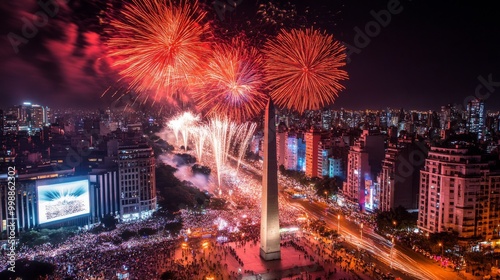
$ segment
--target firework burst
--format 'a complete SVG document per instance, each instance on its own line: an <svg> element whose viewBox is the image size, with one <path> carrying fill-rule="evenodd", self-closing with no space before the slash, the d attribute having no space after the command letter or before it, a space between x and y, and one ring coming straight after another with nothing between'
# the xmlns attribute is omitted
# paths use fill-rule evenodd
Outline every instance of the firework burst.
<svg viewBox="0 0 500 280"><path fill-rule="evenodd" d="M205 12L200 9L197 2L190 4L186 1L182 1L177 5L171 1L155 0L131 0L131 4L126 4L119 16L110 21L111 29L111 36L108 43L110 57L115 60L114 65L119 71L123 79L128 82L131 88L140 92L154 92L154 100L166 98L183 88L195 84L198 80L198 75L201 68L200 61L204 61L203 57L207 54L209 47L205 40L209 30L208 24L204 23Z"/></svg>
<svg viewBox="0 0 500 280"><path fill-rule="evenodd" d="M270 95L275 103L279 106L297 110L300 114L307 110L316 110L334 101L338 94L345 87L339 82L348 78L347 72L339 68L345 65L345 47L333 39L333 36L311 28L302 30L281 31L277 37L267 42L264 49L266 60L264 67L265 75L264 77L270 88Z"/></svg>
<svg viewBox="0 0 500 280"><path fill-rule="evenodd" d="M237 39L228 44L224 43L215 45L209 60L204 77L205 81L206 90L196 92L193 95L200 108L206 115L211 116L225 115L230 119L239 122L245 120L254 116L264 108L267 97L262 90L263 85L262 68L262 58L258 51L254 48L247 46L243 40Z"/></svg>

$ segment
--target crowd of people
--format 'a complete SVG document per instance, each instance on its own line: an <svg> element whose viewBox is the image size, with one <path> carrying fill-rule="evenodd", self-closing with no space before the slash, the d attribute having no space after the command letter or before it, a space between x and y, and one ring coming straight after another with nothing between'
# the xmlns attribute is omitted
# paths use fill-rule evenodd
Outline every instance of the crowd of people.
<svg viewBox="0 0 500 280"><path fill-rule="evenodd" d="M172 273L180 279L238 279L242 274L253 275L258 279L256 272L246 267L241 254L242 249L244 254L247 246L257 246L260 238L260 209L261 183L255 174L246 171L248 167L242 167L238 173L232 171L224 173L222 187L215 182L210 182L211 192L231 203L228 209L198 211L184 210L180 212L183 228L178 237L168 234L164 229L166 224L172 222L163 217L152 217L147 220L118 224L117 228L112 231L97 233L87 230L81 232L58 245L46 244L34 247L20 246L16 257L51 263L57 267L50 279L115 279L127 277L131 279L159 279L162 273ZM282 246L290 246L300 253L301 258L320 265L324 271L324 279L328 279L337 273L347 278L358 279L361 274L367 272L367 264L352 255L329 248L327 244L306 235L299 237L294 234L284 234ZM298 218L302 213L280 195L279 200L279 218L281 227L293 226L298 228ZM155 234L144 236L137 235L127 240L119 240L124 231L138 232L143 228L155 229ZM297 188L301 185L294 180L279 176L280 187L289 188ZM313 188L301 188L310 198L315 196ZM7 263L7 256L0 256L0 261Z"/></svg>

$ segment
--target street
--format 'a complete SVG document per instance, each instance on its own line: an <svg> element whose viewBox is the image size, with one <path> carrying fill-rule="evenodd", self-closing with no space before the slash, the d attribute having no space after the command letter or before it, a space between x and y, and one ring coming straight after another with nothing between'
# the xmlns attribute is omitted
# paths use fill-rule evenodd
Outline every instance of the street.
<svg viewBox="0 0 500 280"><path fill-rule="evenodd" d="M405 274L398 273L398 271L391 271L395 275L407 280L409 276L415 279L457 279L459 276L454 272L440 268L436 263L420 254L397 245L392 248L392 259L391 256L391 242L374 232L373 229L366 226L363 227L363 235L361 240L360 226L353 221L349 221L342 214L339 222L336 214L332 214L330 211L326 211L327 207L324 203L316 202L312 202L302 199L292 199L287 197L286 201L292 205L300 208L311 217L324 220L329 228L337 230L340 224L340 232L345 241L351 244L355 247L366 250L373 257L388 267L392 266L395 269Z"/></svg>

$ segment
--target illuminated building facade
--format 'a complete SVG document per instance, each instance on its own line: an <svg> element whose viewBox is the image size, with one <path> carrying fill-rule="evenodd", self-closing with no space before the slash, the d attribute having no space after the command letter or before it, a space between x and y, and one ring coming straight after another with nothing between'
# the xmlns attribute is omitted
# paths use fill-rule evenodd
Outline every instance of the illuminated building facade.
<svg viewBox="0 0 500 280"><path fill-rule="evenodd" d="M92 222L96 222L108 215L116 216L120 215L120 193L118 171L117 169L93 169L89 174L89 179L91 190L91 201L96 202L91 204Z"/></svg>
<svg viewBox="0 0 500 280"><path fill-rule="evenodd" d="M384 141L383 136L375 132L364 130L361 136L349 150L347 165L347 175L343 190L344 194L350 200L358 203L361 210L365 210L365 203L373 200L373 198L376 194L376 189L373 183L375 182L375 174L379 173L381 169L381 163L384 156ZM367 185L367 182L372 182L371 184Z"/></svg>
<svg viewBox="0 0 500 280"><path fill-rule="evenodd" d="M425 167L421 170L420 175L418 228L427 233L454 231L458 232L460 238L488 240L499 236L500 186L500 173L491 171L487 162L483 161L480 153L473 148L458 145L454 147L432 147L425 162Z"/></svg>
<svg viewBox="0 0 500 280"><path fill-rule="evenodd" d="M317 130L312 129L305 133L306 151L306 169L305 173L307 177L318 177L318 170L320 170L321 158L320 144L321 138L321 133Z"/></svg>
<svg viewBox="0 0 500 280"><path fill-rule="evenodd" d="M466 128L469 133L473 133L477 135L477 140L483 140L485 131L485 116L484 101L479 99L472 99L467 105L467 117Z"/></svg>
<svg viewBox="0 0 500 280"><path fill-rule="evenodd" d="M379 203L378 208L382 211L388 211L402 205L405 209L417 209L418 201L419 177L419 172L425 162L426 152L426 148L421 148L411 140L400 140L396 143L390 144L386 151L384 160L382 162L382 170L378 177L378 181L380 190L378 199Z"/></svg>
<svg viewBox="0 0 500 280"><path fill-rule="evenodd" d="M6 230L8 219L14 217L16 222L16 230L27 230L39 226L39 215L37 191L37 182L50 179L55 179L70 180L74 174L74 168L70 168L53 165L46 165L16 175L15 180L15 199L16 205L14 215L10 215L8 208L9 195L8 194L7 173L0 174L0 216L1 220L0 227L0 232ZM64 220L63 225L83 225L88 223L88 217L70 221Z"/></svg>
<svg viewBox="0 0 500 280"><path fill-rule="evenodd" d="M18 105L13 107L8 110L6 115L10 115L9 120L10 120L9 127L13 127L14 125L13 121L16 120L15 126L17 126L18 130L29 131L36 131L40 130L45 126L50 124L51 116L51 111L49 107L39 105L28 102L24 102L22 105ZM11 130L11 128L8 129Z"/></svg>
<svg viewBox="0 0 500 280"><path fill-rule="evenodd" d="M329 165L328 166L328 175L330 178L337 177L341 178L342 180L344 177L344 172L343 168L342 159L340 158L335 158L332 157L328 158L328 160Z"/></svg>
<svg viewBox="0 0 500 280"><path fill-rule="evenodd" d="M152 148L144 144L121 146L118 149L118 167L119 173L120 199L121 200L120 207L121 218L125 220L143 218L152 214L157 208L156 193L155 170L155 160Z"/></svg>

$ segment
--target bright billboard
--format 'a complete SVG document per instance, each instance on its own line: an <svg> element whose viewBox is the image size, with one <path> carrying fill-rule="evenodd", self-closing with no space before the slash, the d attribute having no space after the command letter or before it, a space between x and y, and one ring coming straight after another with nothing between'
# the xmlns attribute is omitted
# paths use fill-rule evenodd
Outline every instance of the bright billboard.
<svg viewBox="0 0 500 280"><path fill-rule="evenodd" d="M89 190L89 184L88 180L77 180L79 181L74 181L59 183L37 185L38 203L38 210L39 224L43 224L81 215L90 213Z"/></svg>

